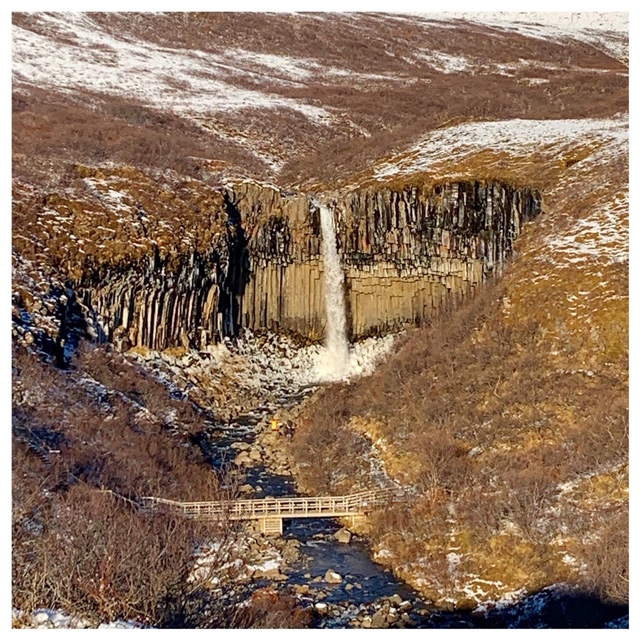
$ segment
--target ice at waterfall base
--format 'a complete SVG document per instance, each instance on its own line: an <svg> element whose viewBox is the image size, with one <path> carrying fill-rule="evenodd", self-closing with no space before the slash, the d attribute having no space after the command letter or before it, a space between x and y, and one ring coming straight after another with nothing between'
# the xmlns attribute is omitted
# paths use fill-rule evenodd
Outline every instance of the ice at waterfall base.
<svg viewBox="0 0 640 640"><path fill-rule="evenodd" d="M206 349L220 368L228 374L234 370L243 372L243 383L258 387L266 383L273 387L296 388L334 381L346 381L371 374L379 364L391 350L398 334L391 334L378 338L371 337L349 345L349 357L347 366L339 373L334 372L331 365L331 356L327 348L321 345L314 345L299 347L288 337L275 334L257 336L246 330L242 337L233 344L224 342L210 346Z"/></svg>

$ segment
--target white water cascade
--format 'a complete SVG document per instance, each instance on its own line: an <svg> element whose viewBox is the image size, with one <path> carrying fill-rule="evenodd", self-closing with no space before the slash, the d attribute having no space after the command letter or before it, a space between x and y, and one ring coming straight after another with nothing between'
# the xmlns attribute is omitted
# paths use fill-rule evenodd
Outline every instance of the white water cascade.
<svg viewBox="0 0 640 640"><path fill-rule="evenodd" d="M324 265L324 282L326 309L326 356L321 364L322 374L331 379L340 379L347 375L349 370L349 349L346 331L346 317L343 286L344 276L337 251L333 212L327 205L319 204L322 234L321 246Z"/></svg>

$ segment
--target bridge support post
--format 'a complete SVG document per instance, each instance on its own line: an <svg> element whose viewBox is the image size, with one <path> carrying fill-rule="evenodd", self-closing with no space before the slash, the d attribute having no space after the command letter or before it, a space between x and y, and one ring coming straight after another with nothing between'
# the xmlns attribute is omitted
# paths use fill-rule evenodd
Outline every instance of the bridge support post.
<svg viewBox="0 0 640 640"><path fill-rule="evenodd" d="M281 536L283 533L283 519L276 517L271 517L267 518L260 518L260 525L261 533L265 535L270 535Z"/></svg>
<svg viewBox="0 0 640 640"><path fill-rule="evenodd" d="M353 530L363 526L366 524L367 519L365 515L361 515L357 515L347 516L348 523L348 527Z"/></svg>

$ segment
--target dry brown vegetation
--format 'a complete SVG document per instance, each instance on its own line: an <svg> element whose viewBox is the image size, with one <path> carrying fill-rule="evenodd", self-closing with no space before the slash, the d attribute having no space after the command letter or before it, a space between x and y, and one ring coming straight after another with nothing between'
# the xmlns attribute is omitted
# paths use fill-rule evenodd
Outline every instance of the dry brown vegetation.
<svg viewBox="0 0 640 640"><path fill-rule="evenodd" d="M194 545L208 532L187 522L145 517L131 502L144 495L219 495L219 481L192 448L179 447L179 437L170 435L156 412L174 409L185 432L196 428L198 417L191 407L171 400L159 383L125 365L121 357L85 352L74 372L63 372L41 362L32 354L17 348L13 364L13 606L29 612L38 607L60 608L95 622L123 617L147 624L168 624L176 607L185 608L195 588L185 583L193 562ZM109 384L109 388L80 382L91 378ZM212 529L207 535L220 537Z"/></svg>
<svg viewBox="0 0 640 640"><path fill-rule="evenodd" d="M214 499L219 492L217 479L197 448L179 446L202 429L202 416L188 403L173 399L162 384L125 361L119 354L89 347L75 362L75 371L64 372L47 365L23 349L17 349L14 357L13 402L14 436L44 459L51 471L54 484L64 486L82 481L96 488L107 488L129 498L151 495L181 499Z"/></svg>
<svg viewBox="0 0 640 640"><path fill-rule="evenodd" d="M141 512L138 499L148 495L184 500L224 499L235 496L234 483L226 483L224 488L192 439L202 429L203 415L191 403L170 397L165 386L109 349L86 348L75 360L72 370L63 372L40 361L33 353L17 348L13 359L12 564L12 606L28 613L42 607L69 612L93 625L118 618L158 627L240 628L305 627L308 617L288 597L256 595L243 609L210 595L207 581L213 576L234 578L225 552L232 550L238 526L225 521L201 523ZM218 553L211 557L210 570L191 579L196 547L217 542Z"/></svg>
<svg viewBox="0 0 640 640"><path fill-rule="evenodd" d="M383 513L372 525L372 539L392 552L394 566L404 566L407 577L425 579L427 593L455 592L455 578L444 559L453 550L466 556L460 569L470 583L476 577L534 589L562 579L576 581L619 603L628 597L628 577L625 482L628 454L628 394L626 382L601 367L594 372L561 370L540 326L535 322L512 326L503 323L500 312L506 283L486 289L465 307L434 321L431 327L412 331L398 352L367 379L327 390L300 421L292 444L305 485L321 492L343 491L367 481L368 465L358 451L368 450L362 443L354 449L354 439L366 438L377 446L389 474L417 489L416 500ZM567 552L586 565L586 573L580 576L560 560ZM321 471L313 460L319 450L328 452ZM581 478L593 483L588 492L580 492ZM566 482L578 483L563 494L561 487ZM423 566L418 558L430 558Z"/></svg>
<svg viewBox="0 0 640 640"><path fill-rule="evenodd" d="M208 177L208 160L223 159L227 166L241 167L249 175L264 172L264 166L257 158L234 143L210 136L194 123L174 115L149 108L131 99L96 95L86 91L78 98L30 87L13 92L13 177L35 184L46 184L61 171L55 168L52 175L47 162L53 162L57 165L72 163L99 165L106 161L163 171L172 170L184 177L203 179Z"/></svg>
<svg viewBox="0 0 640 640"><path fill-rule="evenodd" d="M13 248L23 258L37 262L41 267L55 269L59 278L77 280L95 277L104 269L130 267L153 255L156 250L162 259L172 255L173 263L179 263L181 254L196 252L208 253L225 239L224 223L226 215L220 190L199 181L193 181L174 175L162 178L133 167L90 167L80 164L58 166L57 180L45 188L38 188L38 183L22 178L13 184ZM113 202L113 192L118 194L119 202ZM145 213L142 219L139 208Z"/></svg>

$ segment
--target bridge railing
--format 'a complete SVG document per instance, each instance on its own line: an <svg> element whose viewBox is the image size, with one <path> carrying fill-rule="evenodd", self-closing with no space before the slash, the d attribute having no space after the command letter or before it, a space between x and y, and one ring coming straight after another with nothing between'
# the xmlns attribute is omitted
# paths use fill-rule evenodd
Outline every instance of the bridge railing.
<svg viewBox="0 0 640 640"><path fill-rule="evenodd" d="M219 518L242 519L252 519L268 517L295 517L334 516L366 513L372 508L392 500L399 492L395 489L382 489L341 496L317 497L284 497L247 500L199 502L182 502L153 497L142 498L143 507L146 511L172 513L191 518L215 519Z"/></svg>

